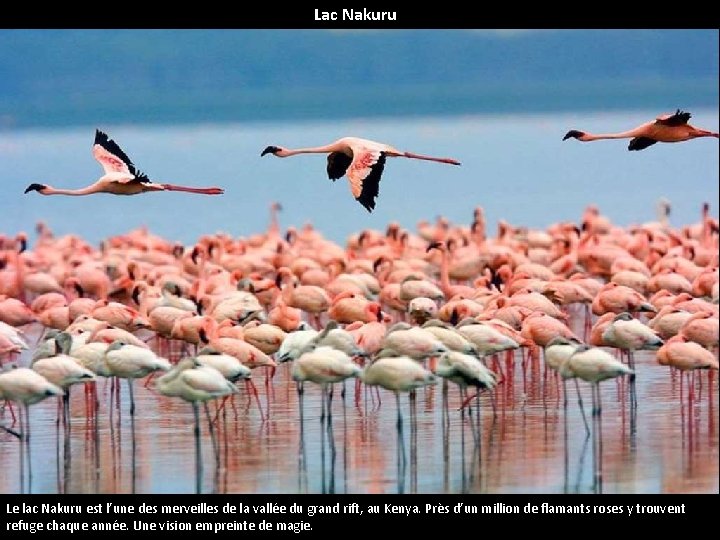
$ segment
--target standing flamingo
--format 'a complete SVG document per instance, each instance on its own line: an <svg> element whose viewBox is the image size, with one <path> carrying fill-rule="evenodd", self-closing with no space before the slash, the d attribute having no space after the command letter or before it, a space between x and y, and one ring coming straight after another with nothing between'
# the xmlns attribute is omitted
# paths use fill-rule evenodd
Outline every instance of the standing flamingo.
<svg viewBox="0 0 720 540"><path fill-rule="evenodd" d="M587 382L591 383L593 408L592 413L593 422L594 468L595 484L599 486L602 476L602 437L601 414L601 398L599 383L604 380L628 374L631 380L635 377L634 371L602 349L579 344L574 353L560 366L560 375L564 378L580 378Z"/></svg>
<svg viewBox="0 0 720 540"><path fill-rule="evenodd" d="M217 447L214 436L207 401L238 393L238 389L233 383L226 379L222 373L213 367L201 364L194 358L186 358L181 361L172 370L158 378L154 387L163 395L171 397L178 397L192 404L193 408L195 424L194 430L196 458L196 493L200 492L202 472L200 434L199 403L203 402L208 423L208 427L216 455L216 461L218 460Z"/></svg>
<svg viewBox="0 0 720 540"><path fill-rule="evenodd" d="M455 351L449 351L442 354L433 369L435 374L453 382L459 386L462 400L460 408L462 413L466 405L473 399L477 399L477 413L476 422L480 422L480 405L479 392L483 389L491 390L497 385L498 379L497 375L489 369L476 357ZM466 398L465 394L467 386L472 386L477 389L475 394ZM445 392L443 395L445 406L447 405Z"/></svg>
<svg viewBox="0 0 720 540"><path fill-rule="evenodd" d="M138 170L122 149L102 131L96 130L95 141L93 147L93 154L103 168L105 173L94 183L81 189L66 189L54 188L48 185L36 183L32 183L25 189L25 193L36 191L43 195L62 195L79 196L97 193L108 193L118 195L134 195L147 192L158 191L178 191L201 194L212 195L224 194L224 189L215 187L207 188L196 188L170 184L153 183L146 174Z"/></svg>
<svg viewBox="0 0 720 540"><path fill-rule="evenodd" d="M359 203L371 213L375 207L375 200L379 193L379 185L387 157L402 157L440 162L460 166L460 162L454 159L432 157L398 150L386 144L355 137L344 137L328 145L318 147L295 149L291 149L275 146L267 146L260 155L272 154L281 158L310 153L328 153L327 173L329 178L334 181L346 175L349 181L352 194Z"/></svg>
<svg viewBox="0 0 720 540"><path fill-rule="evenodd" d="M398 475L401 476L404 469L405 458L402 415L400 401L400 392L410 392L418 388L435 384L436 378L433 373L427 370L417 362L408 356L395 355L392 351L385 349L385 353L381 352L376 360L365 367L360 377L361 381L368 386L380 386L395 393L397 413L398 463Z"/></svg>
<svg viewBox="0 0 720 540"><path fill-rule="evenodd" d="M692 115L677 108L675 114L665 114L657 117L655 121L651 121L625 132L605 134L593 134L576 130L569 130L562 140L573 138L585 142L606 139L620 139L631 138L628 150L633 151L642 150L658 142L680 142L702 137L720 137L719 133L697 128L687 123Z"/></svg>
<svg viewBox="0 0 720 540"><path fill-rule="evenodd" d="M46 379L34 370L26 368L15 368L0 374L0 399L18 402L23 404L23 410L20 415L20 439L21 443L20 460L21 491L24 479L24 463L26 458L28 465L28 478L30 483L32 478L30 451L30 429L29 406L54 395L63 396L63 390ZM11 429L11 433L16 434ZM24 457L27 452L27 458Z"/></svg>

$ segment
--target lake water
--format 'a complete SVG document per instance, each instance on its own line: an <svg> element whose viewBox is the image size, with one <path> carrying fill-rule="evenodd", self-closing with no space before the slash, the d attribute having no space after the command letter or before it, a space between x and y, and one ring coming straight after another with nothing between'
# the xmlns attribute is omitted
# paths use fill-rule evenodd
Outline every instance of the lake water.
<svg viewBox="0 0 720 540"><path fill-rule="evenodd" d="M282 226L311 222L328 237L342 243L350 233L366 228L383 229L392 220L412 229L420 219L433 220L440 213L455 222L469 223L475 206L483 205L491 232L497 219L539 228L561 220L578 220L586 204L594 203L615 222L622 225L654 220L656 201L663 196L672 202L671 223L682 224L698 221L702 202L711 201L713 215L717 215L719 153L717 139L704 139L678 144L659 144L640 152L627 152L627 141L602 141L584 144L561 138L571 128L597 132L622 131L655 117L659 111L631 111L624 113L595 113L339 120L312 122L169 126L116 126L110 125L0 132L0 181L4 187L0 203L0 233L31 232L37 220L45 220L56 233L79 233L94 242L145 224L155 233L188 244L205 232L226 231L237 236L254 233L267 227L269 203L276 200L283 204ZM280 160L272 156L260 157L261 149L270 144L294 147L322 145L349 134L382 141L404 150L460 159L462 167L402 159L390 160L385 169L376 210L370 215L352 198L345 178L333 183L326 178L324 155L307 155ZM96 126L106 131L150 177L160 182L194 185L218 185L227 188L224 197L208 197L176 193L160 193L131 197L104 195L76 198L23 195L24 188L33 182L77 189L98 179L102 171L90 153ZM693 124L718 131L718 110L693 110Z"/></svg>
<svg viewBox="0 0 720 540"><path fill-rule="evenodd" d="M50 399L31 407L31 481L19 474L19 443L10 435L0 432L0 492L79 493L416 493L718 493L718 376L709 381L707 372L696 375L694 401L690 405L685 385L682 401L679 378L657 364L652 353L636 354L636 413L629 407L629 385L611 380L602 383L602 434L601 467L594 466L594 438L587 437L572 384L566 410L561 389L553 378L544 379L541 363L529 363L524 381L519 353L511 370L503 363L506 379L495 394L496 417L489 396L481 397L481 423L478 431L474 408L472 420L456 410L461 402L457 388L450 386L448 414L444 422L441 384L417 392L415 420L411 420L408 395L402 395L403 432L399 447L394 394L380 390L380 404L364 390L356 407L354 384L348 383L344 403L336 387L329 427L321 427L321 395L318 386L306 385L302 425L295 385L286 366L279 367L272 386L269 419L265 422L243 386L234 407L228 404L219 418L217 461L204 419L202 430L202 472L196 470L192 407L186 403L161 396L135 382L136 418L131 421L126 384L121 385L121 409L109 412L109 384L99 382L100 411L96 429L87 419L82 388L74 387L71 403L71 426L68 438L56 424L56 402ZM268 407L262 371L253 373L263 408ZM588 385L580 383L589 423L591 397ZM575 331L581 331L581 322L575 317Z"/></svg>

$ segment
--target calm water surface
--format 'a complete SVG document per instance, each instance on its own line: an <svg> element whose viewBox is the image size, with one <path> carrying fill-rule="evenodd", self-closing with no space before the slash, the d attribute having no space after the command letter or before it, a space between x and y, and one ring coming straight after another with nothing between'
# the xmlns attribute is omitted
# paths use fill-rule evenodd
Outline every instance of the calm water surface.
<svg viewBox="0 0 720 540"><path fill-rule="evenodd" d="M608 381L602 384L602 482L594 482L593 440L586 435L573 389L565 411L561 389L552 377L544 382L542 364L528 364L524 383L519 355L497 392L495 418L489 396L481 397L481 423L477 441L475 409L471 420L456 410L461 400L456 387L450 386L448 419L443 423L442 384L418 392L415 419L411 421L409 396L401 397L403 419L402 444L399 448L394 394L380 390L381 405L364 389L356 407L354 384L348 383L344 402L336 388L329 427L320 428L321 396L318 386L306 385L304 419L301 429L296 385L289 377L289 366L281 366L273 380L270 419L263 422L255 404L250 404L246 388L219 418L217 462L207 427L203 421L201 491L223 493L593 493L718 493L718 379L709 384L707 372L695 380L695 401L689 406L686 387L681 406L679 381L649 353L637 356L637 414L630 411L627 384ZM192 405L161 396L135 383L136 414L134 426L128 411L127 387L123 381L120 412L109 413L109 385L99 383L100 406L97 441L93 427L86 419L82 387L73 388L70 437L63 437L63 428L56 428L56 403L51 399L31 407L31 445L32 479L20 485L18 441L6 433L0 434L0 492L67 493L194 493L197 489ZM263 372L256 371L253 377L259 389L262 406L267 405ZM585 407L590 414L590 388L581 382Z"/></svg>

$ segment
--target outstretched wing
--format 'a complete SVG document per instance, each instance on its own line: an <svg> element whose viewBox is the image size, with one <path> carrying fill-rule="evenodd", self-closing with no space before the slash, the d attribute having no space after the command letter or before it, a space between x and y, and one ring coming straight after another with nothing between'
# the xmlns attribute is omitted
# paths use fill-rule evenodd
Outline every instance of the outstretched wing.
<svg viewBox="0 0 720 540"><path fill-rule="evenodd" d="M333 152L327 155L327 172L329 179L334 181L345 175L347 170L352 162L352 158L341 152Z"/></svg>
<svg viewBox="0 0 720 540"><path fill-rule="evenodd" d="M631 139L627 150L634 151L638 151L646 148L655 144L657 141L653 139L646 137L638 137Z"/></svg>
<svg viewBox="0 0 720 540"><path fill-rule="evenodd" d="M347 171L347 176L349 180L351 191L356 200L371 213L375 206L375 200L379 193L379 184L384 169L386 158L386 153L381 151L363 149L363 150L355 153L353 160Z"/></svg>
<svg viewBox="0 0 720 540"><path fill-rule="evenodd" d="M97 129L93 149L93 154L103 168L106 174L115 172L128 174L133 176L135 180L142 182L150 182L149 178L145 174L138 170L129 158L114 140L110 139L107 134Z"/></svg>
<svg viewBox="0 0 720 540"><path fill-rule="evenodd" d="M687 124L687 123L691 117L691 113L682 111L678 108L674 114L667 114L659 116L656 120L656 124L661 124L667 126L678 126Z"/></svg>

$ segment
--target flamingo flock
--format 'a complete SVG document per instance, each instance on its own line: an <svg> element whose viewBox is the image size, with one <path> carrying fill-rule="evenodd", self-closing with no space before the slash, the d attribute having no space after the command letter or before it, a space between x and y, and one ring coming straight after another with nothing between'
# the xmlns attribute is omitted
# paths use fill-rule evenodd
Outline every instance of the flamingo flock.
<svg viewBox="0 0 720 540"><path fill-rule="evenodd" d="M418 389L435 385L439 379L454 383L458 396L444 383L445 404L455 399L462 413L474 401L479 421L481 396L489 395L494 417L509 404L501 399L503 385L510 385L518 363L526 386L544 365L545 389L553 388L548 376L574 380L584 419L579 380L591 386L594 439L601 440L601 381L625 376L632 410L639 406L634 391L637 351L653 351L657 367L679 373L693 401L699 370L718 370L718 224L705 204L698 223L677 227L658 222L619 227L590 205L577 222L556 223L541 231L500 221L495 237L487 236L483 210L477 207L470 224L453 224L440 217L435 224L420 223L416 233L391 222L385 231L366 229L351 235L344 246L331 242L310 225L280 231L275 203L267 231L240 239L225 233L206 234L189 247L155 235L143 227L105 240L98 249L77 235L57 236L42 222L32 248L26 233L0 237L0 400L6 401L0 422L5 432L19 436L29 459L29 405L59 395L58 420L70 427L68 395L73 384L86 387L85 414L97 420L99 410L119 405L119 379L126 379L130 416L140 415L133 398L133 380L140 379L162 399L180 398L194 405L196 437L200 431L199 403L204 403L209 430L216 429L219 411L242 391L253 397L261 421L272 416L273 377L280 364L291 363L290 374L298 385L300 419L306 383L319 386L323 394L322 420L331 415L333 387L354 379L355 406L381 405L380 388L395 393L398 431L402 434L401 394L409 392L413 416ZM110 402L102 403L95 388L101 380L110 381ZM255 384L264 375L265 405ZM215 420L206 405L216 400ZM569 323L575 318L583 320L580 328ZM24 407L17 416L12 403Z"/></svg>
<svg viewBox="0 0 720 540"><path fill-rule="evenodd" d="M281 205L273 202L269 229L246 239L221 233L203 236L191 247L161 238L142 228L105 240L97 250L76 234L56 238L44 222L37 225L37 240L31 250L26 233L0 237L0 366L0 400L4 400L0 428L22 440L21 469L30 467L28 406L59 395L57 422L70 429L70 387L84 384L86 415L96 420L100 403L96 388L99 377L110 381L109 414L120 405L119 379L127 379L130 418L135 418L134 379L142 379L161 395L194 404L197 470L200 477L199 403L203 402L211 435L220 410L246 385L264 422L272 413L273 378L279 363L292 362L291 376L297 382L302 426L304 382L319 385L323 393L321 422L330 417L334 385L355 378L355 405L360 407L362 386L383 388L396 393L398 448L403 444L400 393L410 393L411 413L415 415L416 390L443 380L443 403L448 406L448 380L458 386L461 413L474 399L479 423L481 392L490 396L494 416L502 405L494 395L502 383L511 384L516 361L520 363L525 388L527 367L543 363L546 372L575 381L578 402L588 432L578 379L591 383L594 440L601 441L600 381L628 375L631 410L636 410L634 351L654 350L658 364L684 373L692 403L697 369L718 370L718 224L704 204L700 222L677 229L669 224L670 202L660 201L660 221L623 228L615 226L590 204L578 223L558 223L538 231L500 221L496 238L488 238L483 208L476 208L470 225L454 224L439 216L435 225L423 220L413 233L392 222L384 232L368 229L351 236L344 247L327 240L310 225L281 232L277 218ZM381 142L346 136L326 146L294 149L268 145L260 154L283 158L302 154L327 153L327 176L334 181L346 175L353 196L369 213L374 210L387 157L402 157L460 166L460 161L403 151ZM62 189L34 182L25 189L45 195L138 194L161 190L220 196L225 190L153 182L106 133L96 130L92 153L105 172L95 183L81 189ZM680 142L719 134L687 124L692 115L679 110L625 132L598 135L571 129L563 138L584 141L630 138L629 150L640 150L659 142ZM266 405L264 409L252 373L264 370ZM585 318L582 331L569 327L573 309ZM214 422L206 402L222 398ZM18 432L13 402L23 405ZM29 335L41 330L33 348ZM380 405L378 390L369 397ZM600 441L594 455L602 455Z"/></svg>

